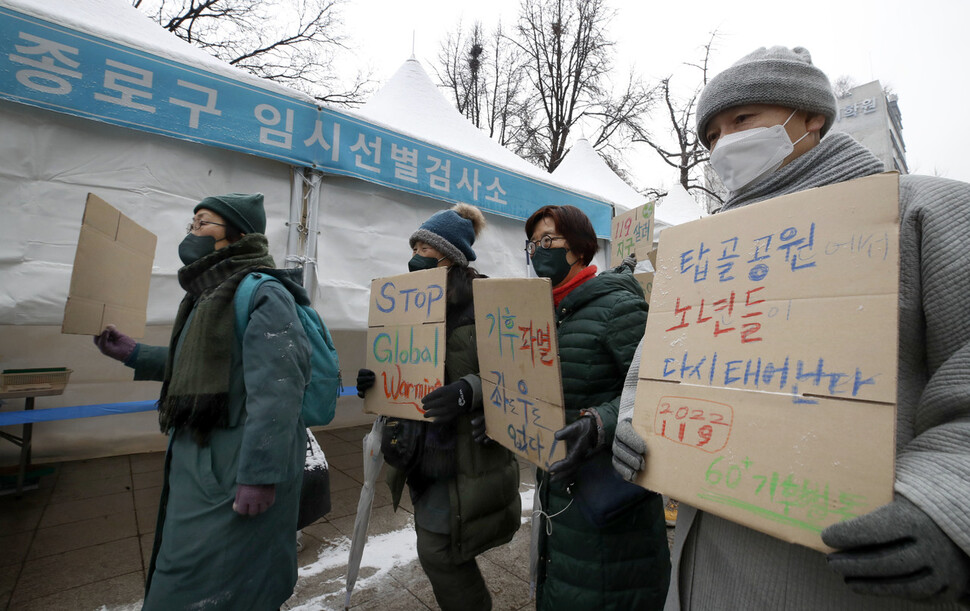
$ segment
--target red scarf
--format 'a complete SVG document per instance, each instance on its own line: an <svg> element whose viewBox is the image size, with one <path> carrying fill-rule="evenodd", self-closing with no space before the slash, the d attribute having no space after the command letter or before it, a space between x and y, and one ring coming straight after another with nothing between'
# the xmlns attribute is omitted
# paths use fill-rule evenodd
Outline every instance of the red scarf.
<svg viewBox="0 0 970 611"><path fill-rule="evenodd" d="M581 271L569 281L553 289L554 304L557 308L561 301L576 288L596 275L597 268L594 264L585 268Z"/></svg>

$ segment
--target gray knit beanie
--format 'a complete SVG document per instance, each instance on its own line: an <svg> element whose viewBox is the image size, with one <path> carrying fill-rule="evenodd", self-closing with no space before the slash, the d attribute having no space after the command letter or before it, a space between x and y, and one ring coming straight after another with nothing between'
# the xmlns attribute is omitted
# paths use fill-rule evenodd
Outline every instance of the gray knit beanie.
<svg viewBox="0 0 970 611"><path fill-rule="evenodd" d="M409 242L412 249L417 241L421 241L433 247L454 263L462 267L467 267L470 261L474 261L477 257L472 247L478 234L486 223L484 216L477 207L467 204L458 204L450 209L437 212L421 225L411 236Z"/></svg>
<svg viewBox="0 0 970 611"><path fill-rule="evenodd" d="M826 118L819 135L824 136L832 125L837 113L837 103L831 86L825 74L813 65L809 51L803 47L787 48L780 45L769 48L760 48L742 58L733 65L717 75L705 86L698 102L696 114L696 129L698 137L706 148L710 148L707 131L709 121L721 111L744 104L769 104L821 114Z"/></svg>

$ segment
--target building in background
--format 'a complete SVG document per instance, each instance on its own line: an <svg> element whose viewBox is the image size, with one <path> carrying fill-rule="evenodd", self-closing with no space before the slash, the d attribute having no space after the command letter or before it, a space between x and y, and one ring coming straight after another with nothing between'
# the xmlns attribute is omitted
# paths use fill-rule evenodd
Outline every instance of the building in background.
<svg viewBox="0 0 970 611"><path fill-rule="evenodd" d="M838 99L838 115L832 129L850 134L884 162L887 171L895 170L903 174L909 173L905 157L905 145L902 135L902 122L896 94L885 92L879 81L877 80L852 88Z"/></svg>

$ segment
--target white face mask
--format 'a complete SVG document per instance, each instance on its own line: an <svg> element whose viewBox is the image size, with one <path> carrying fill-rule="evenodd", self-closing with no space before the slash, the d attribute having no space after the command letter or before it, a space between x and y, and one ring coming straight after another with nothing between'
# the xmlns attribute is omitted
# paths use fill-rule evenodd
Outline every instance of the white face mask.
<svg viewBox="0 0 970 611"><path fill-rule="evenodd" d="M780 167L786 157L792 153L795 145L808 135L808 132L792 143L784 127L797 111L793 111L783 124L769 127L759 127L725 135L718 139L709 161L724 185L730 192L736 192L760 180Z"/></svg>

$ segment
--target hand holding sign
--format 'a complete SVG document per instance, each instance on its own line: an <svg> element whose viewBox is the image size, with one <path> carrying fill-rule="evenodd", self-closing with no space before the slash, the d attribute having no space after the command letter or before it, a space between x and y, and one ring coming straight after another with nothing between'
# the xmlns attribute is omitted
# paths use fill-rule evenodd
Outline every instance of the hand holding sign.
<svg viewBox="0 0 970 611"><path fill-rule="evenodd" d="M374 381L364 380L375 388L365 394L364 412L418 420L423 419L424 408L421 400L443 386L445 345L445 304L447 269L443 267L373 280L371 290L366 368L374 373Z"/></svg>

